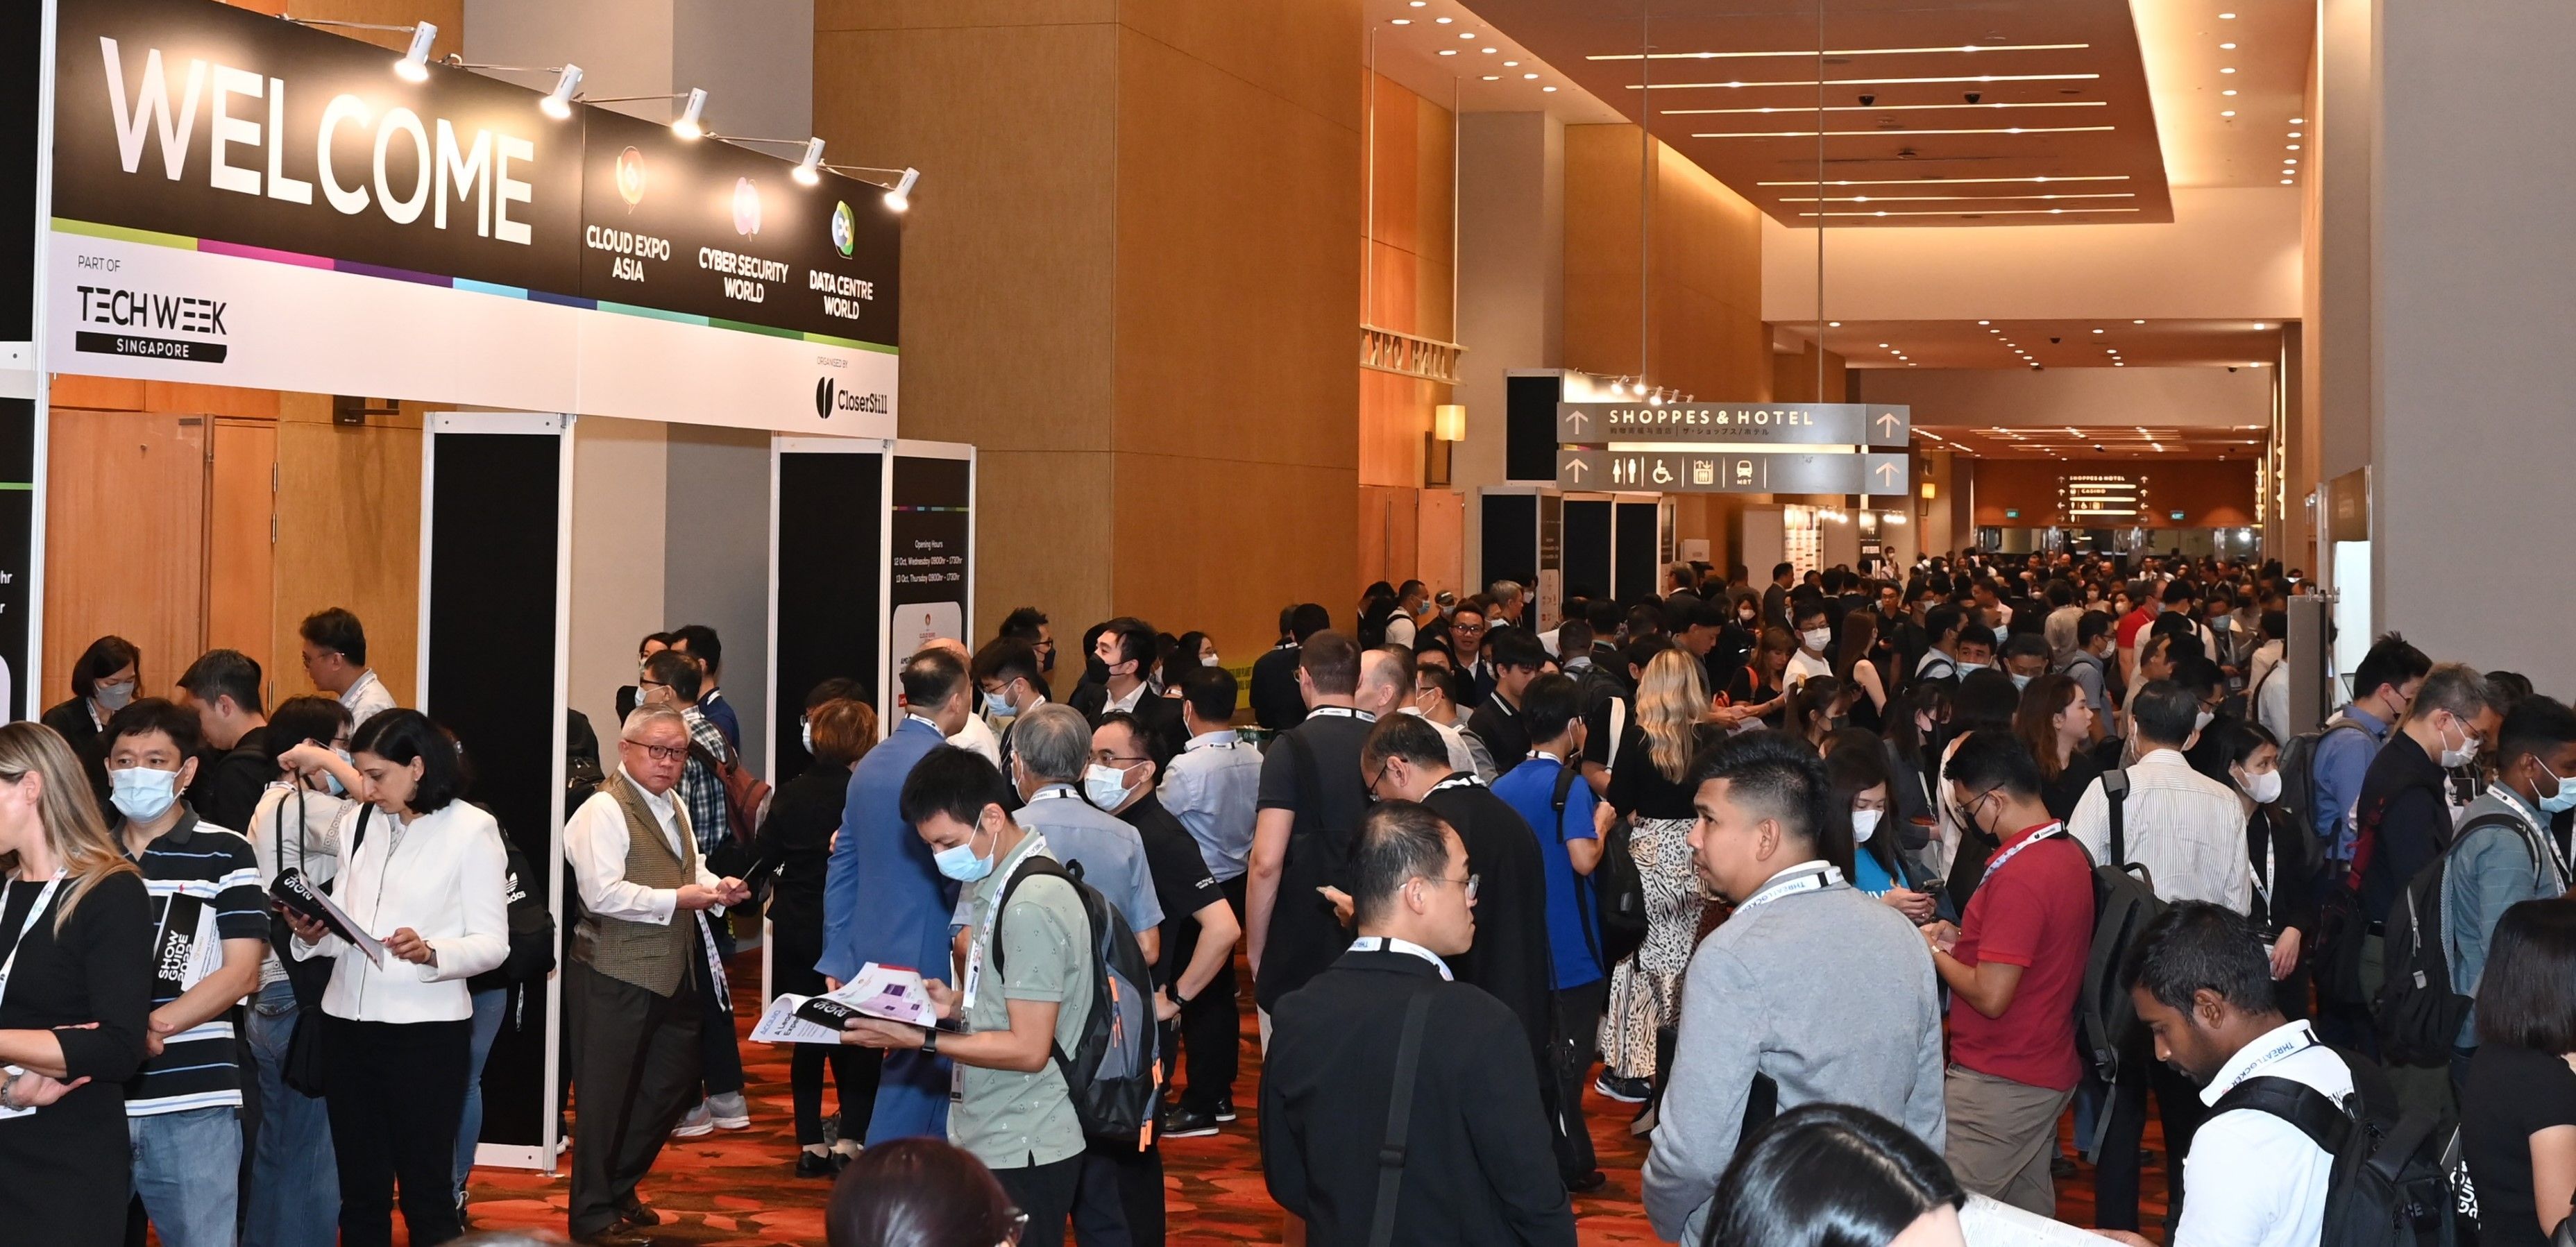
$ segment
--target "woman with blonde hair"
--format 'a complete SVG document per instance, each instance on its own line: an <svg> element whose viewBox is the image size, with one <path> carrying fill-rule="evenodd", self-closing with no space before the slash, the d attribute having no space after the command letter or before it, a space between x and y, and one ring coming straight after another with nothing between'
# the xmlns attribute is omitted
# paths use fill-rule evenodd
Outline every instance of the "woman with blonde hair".
<svg viewBox="0 0 2576 1247"><path fill-rule="evenodd" d="M131 1185L131 1148L124 1107L124 1085L144 1059L152 992L150 903L140 874L111 838L74 751L59 734L36 723L0 725L0 870L7 877L0 912L0 1156L0 1219L12 1241L78 1246L122 1243Z"/></svg>
<svg viewBox="0 0 2576 1247"><path fill-rule="evenodd" d="M1641 676L1634 720L1625 731L1602 806L1604 819L1630 822L1630 851L1643 882L1648 928L1644 944L1613 968L1608 1005L1599 1033L1606 1069L1596 1088L1614 1099L1643 1103L1651 1098L1658 1072L1668 1065L1676 1034L1681 980L1695 945L1703 901L1687 840L1695 817L1689 774L1693 758L1704 743L1722 736L1724 729L1707 721L1710 703L1700 661L1686 651L1671 648L1655 655Z"/></svg>

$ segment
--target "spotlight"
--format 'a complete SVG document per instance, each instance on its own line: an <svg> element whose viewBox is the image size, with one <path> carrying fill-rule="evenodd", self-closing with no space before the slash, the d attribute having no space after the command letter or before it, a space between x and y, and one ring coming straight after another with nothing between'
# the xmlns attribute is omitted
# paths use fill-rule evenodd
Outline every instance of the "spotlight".
<svg viewBox="0 0 2576 1247"><path fill-rule="evenodd" d="M568 62L560 69L557 82L551 92L539 102L539 110L550 118L561 120L571 116L571 102L583 76L583 70L577 65Z"/></svg>
<svg viewBox="0 0 2576 1247"><path fill-rule="evenodd" d="M394 71L397 76L408 82L418 83L426 80L428 76L426 65L438 29L435 25L423 22L413 25L411 39L404 57L395 64Z"/></svg>
<svg viewBox="0 0 2576 1247"><path fill-rule="evenodd" d="M824 140L814 136L807 141L803 157L799 164L792 169L790 175L799 185L812 186L819 182L819 171L824 151Z"/></svg>
<svg viewBox="0 0 2576 1247"><path fill-rule="evenodd" d="M701 121L708 94L703 88L691 88L686 95L686 102L681 116L672 123L671 128L676 135L684 139L697 139L704 133Z"/></svg>
<svg viewBox="0 0 2576 1247"><path fill-rule="evenodd" d="M887 207L897 212L903 212L909 209L909 192L916 184L920 175L917 168L907 167L897 185L886 193L883 200Z"/></svg>

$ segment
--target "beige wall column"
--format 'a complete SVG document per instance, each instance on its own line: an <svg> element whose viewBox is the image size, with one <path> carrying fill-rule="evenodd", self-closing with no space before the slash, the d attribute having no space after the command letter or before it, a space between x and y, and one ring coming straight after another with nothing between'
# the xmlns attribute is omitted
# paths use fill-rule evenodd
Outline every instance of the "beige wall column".
<svg viewBox="0 0 2576 1247"><path fill-rule="evenodd" d="M1481 587L1481 516L1475 490L1502 482L1505 470L1505 371L1562 367L1565 234L1564 125L1546 112L1468 114L1460 119L1460 254L1459 331L1466 350L1456 400L1468 407L1468 438L1452 452L1452 486L1466 496L1462 593Z"/></svg>
<svg viewBox="0 0 2576 1247"><path fill-rule="evenodd" d="M2378 628L2398 628L2432 656L2524 672L2551 697L2576 692L2576 658L2566 646L2565 585L2544 548L2576 522L2576 493L2568 489L2568 413L2576 408L2576 381L2566 363L2568 325L2576 322L2576 237L2566 229L2564 191L2576 182L2576 149L2530 139L2576 128L2576 100L2558 86L2566 65L2576 61L2576 24L2556 0L2489 0L2473 7L2381 4L2375 29L2379 95L2371 265L2375 313L2371 532Z"/></svg>
<svg viewBox="0 0 2576 1247"><path fill-rule="evenodd" d="M1066 632L1118 612L1213 632L1227 653L1254 653L1271 642L1283 600L1313 599L1348 617L1357 537L1357 386L1362 78L1357 0L1252 0L1233 6L1066 0L1038 20L1011 4L891 5L822 0L815 12L815 127L842 160L923 169L905 239L903 435L971 442L982 448L976 617L993 621L1017 605L1038 605Z"/></svg>

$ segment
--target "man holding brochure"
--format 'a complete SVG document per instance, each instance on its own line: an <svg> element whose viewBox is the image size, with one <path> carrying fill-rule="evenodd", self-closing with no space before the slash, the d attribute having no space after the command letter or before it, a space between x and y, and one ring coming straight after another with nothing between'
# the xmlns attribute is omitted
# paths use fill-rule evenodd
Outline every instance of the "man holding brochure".
<svg viewBox="0 0 2576 1247"><path fill-rule="evenodd" d="M721 998L727 989L706 915L749 898L740 879L715 877L703 866L690 825L672 793L689 759L690 732L677 709L648 704L626 717L618 746L619 767L565 825L565 849L587 913L575 930L568 967L576 1121L568 1228L577 1241L626 1247L647 1242L639 1231L661 1220L635 1193L674 1126L693 1103L700 1069L699 1033L706 992Z"/></svg>

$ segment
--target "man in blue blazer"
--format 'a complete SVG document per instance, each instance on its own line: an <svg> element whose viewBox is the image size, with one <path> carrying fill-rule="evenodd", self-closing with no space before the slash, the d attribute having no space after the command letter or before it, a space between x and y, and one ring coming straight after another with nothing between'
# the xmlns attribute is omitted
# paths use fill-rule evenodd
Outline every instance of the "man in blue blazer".
<svg viewBox="0 0 2576 1247"><path fill-rule="evenodd" d="M863 757L852 772L843 820L826 873L823 953L815 968L835 985L852 980L867 962L915 968L925 979L956 980L950 965L950 933L957 886L939 874L930 849L898 813L899 792L916 763L965 725L973 690L964 661L945 649L932 648L916 653L900 671L906 715L885 739ZM948 1062L907 1048L887 1053L865 1145L912 1136L945 1138L949 1090Z"/></svg>

